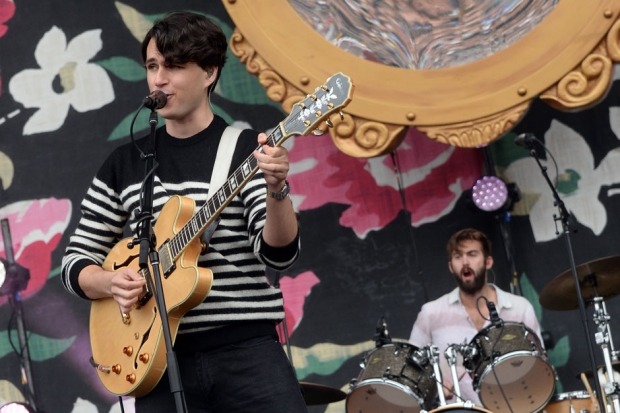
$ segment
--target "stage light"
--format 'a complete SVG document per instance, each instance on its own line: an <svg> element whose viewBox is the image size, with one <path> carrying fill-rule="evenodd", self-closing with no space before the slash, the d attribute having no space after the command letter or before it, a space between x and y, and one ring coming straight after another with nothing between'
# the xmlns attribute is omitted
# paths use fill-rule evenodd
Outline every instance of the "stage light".
<svg viewBox="0 0 620 413"><path fill-rule="evenodd" d="M520 194L515 184L506 184L503 180L496 176L484 176L478 179L472 188L471 194L474 205L480 210L488 212L495 212L503 209L507 210L511 208L514 202L520 200Z"/></svg>
<svg viewBox="0 0 620 413"><path fill-rule="evenodd" d="M13 402L3 405L0 409L0 413L36 413L36 411L26 404L17 402Z"/></svg>
<svg viewBox="0 0 620 413"><path fill-rule="evenodd" d="M508 197L508 192L506 184L499 178L495 176L483 176L482 178L478 179L472 188L472 198L476 206L483 211L495 211L503 207Z"/></svg>
<svg viewBox="0 0 620 413"><path fill-rule="evenodd" d="M25 290L27 286L30 276L29 270L16 263L11 265L4 259L0 257L0 295L14 294L16 292Z"/></svg>

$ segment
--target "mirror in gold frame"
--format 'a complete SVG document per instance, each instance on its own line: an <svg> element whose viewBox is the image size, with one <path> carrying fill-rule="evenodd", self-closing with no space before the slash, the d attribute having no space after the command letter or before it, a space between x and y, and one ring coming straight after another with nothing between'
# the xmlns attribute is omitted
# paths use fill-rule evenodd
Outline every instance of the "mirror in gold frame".
<svg viewBox="0 0 620 413"><path fill-rule="evenodd" d="M333 128L330 132L337 147L350 156L366 158L388 153L401 142L408 127L413 125L435 141L462 147L478 147L486 145L509 131L524 115L534 99L538 98L561 110L575 110L594 105L604 97L611 83L614 62L620 62L620 2L616 0L562 0L554 4L527 33L505 47L484 56L464 62L427 69L400 67L366 59L343 49L321 35L285 0L223 0L236 28L230 43L232 51L244 62L249 72L256 75L271 99L280 103L288 113L293 105L334 73L341 72L352 78L356 88L352 102L347 106L344 118L332 117Z"/></svg>

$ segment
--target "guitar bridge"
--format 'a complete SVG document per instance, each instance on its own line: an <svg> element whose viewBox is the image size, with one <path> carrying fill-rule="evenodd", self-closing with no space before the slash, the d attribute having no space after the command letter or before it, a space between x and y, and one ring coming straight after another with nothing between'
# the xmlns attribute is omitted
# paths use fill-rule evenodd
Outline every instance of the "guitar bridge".
<svg viewBox="0 0 620 413"><path fill-rule="evenodd" d="M146 281L146 282L143 288L143 291L139 297L135 305L135 308L138 309L146 304L153 295L152 277L150 276L150 272L148 268L141 269L139 273Z"/></svg>

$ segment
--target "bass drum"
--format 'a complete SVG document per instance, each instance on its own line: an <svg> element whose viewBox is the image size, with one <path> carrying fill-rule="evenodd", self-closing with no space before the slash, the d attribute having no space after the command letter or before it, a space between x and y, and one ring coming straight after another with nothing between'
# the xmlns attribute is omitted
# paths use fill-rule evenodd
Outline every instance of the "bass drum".
<svg viewBox="0 0 620 413"><path fill-rule="evenodd" d="M469 413L473 412L490 413L494 413L481 407L474 406L469 404L465 405L464 403L458 403L456 404L452 404L440 407L429 412L430 413Z"/></svg>
<svg viewBox="0 0 620 413"><path fill-rule="evenodd" d="M352 382L346 401L346 413L420 413L424 408L429 409L437 394L437 387L433 374L433 366L429 363L420 363L419 360L425 360L424 351L408 343L392 343L377 348L365 354L361 364L362 370L357 379Z"/></svg>
<svg viewBox="0 0 620 413"><path fill-rule="evenodd" d="M574 391L576 392L561 393L553 396L549 403L543 408L542 413L554 413L577 412L586 412L593 413L595 408L593 401L587 391Z"/></svg>

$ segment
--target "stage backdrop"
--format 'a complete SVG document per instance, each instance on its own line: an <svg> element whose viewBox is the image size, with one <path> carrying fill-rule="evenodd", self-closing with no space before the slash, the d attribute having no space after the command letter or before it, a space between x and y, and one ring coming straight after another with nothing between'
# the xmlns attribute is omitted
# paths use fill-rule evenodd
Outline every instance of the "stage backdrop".
<svg viewBox="0 0 620 413"><path fill-rule="evenodd" d="M301 223L302 253L298 262L283 274L268 274L284 291L293 364L301 381L347 390L349 381L360 373L360 355L374 347L373 337L379 317L384 316L393 339L406 340L421 305L451 290L455 284L447 269L445 245L450 234L464 227L474 226L488 233L494 242L496 263L490 279L507 291L512 278L500 233L499 219L506 220L512 235L515 262L523 294L533 302L542 328L553 336L548 356L558 372L558 391L583 390L584 386L575 376L589 368L587 340L593 340L592 308L587 310L591 336L586 337L578 311L554 311L540 307L537 296L550 281L571 267L566 242L553 217L556 212L550 190L533 158L513 142L516 133L530 132L546 143L559 168L548 162L550 178L558 177L558 192L576 219L571 228L572 251L577 264L620 253L620 82L616 79L606 99L598 106L576 113L563 113L536 103L515 130L491 146L498 173L521 188L522 200L511 214L499 218L473 210L467 200L467 191L482 173L482 150L456 148L432 142L412 128L393 155L370 159L353 159L336 150L329 135L298 137L286 141L290 150L292 198ZM17 261L30 270L31 278L22 296L34 377L34 386L39 408L49 413L119 412L118 400L103 389L88 361L90 354L88 330L89 304L65 293L58 278L62 254L79 218L80 201L98 168L112 148L129 141L129 122L148 91L139 53L140 40L154 19L175 8L201 12L219 22L229 37L235 27L220 1L179 0L174 2L135 0L78 1L0 0L0 176L1 180L0 217L9 219ZM233 124L268 131L286 116L278 105L268 100L257 81L231 53L212 103L217 113ZM0 298L0 403L23 399L15 319L5 296ZM614 338L620 332L618 298L607 300ZM311 412L344 412L344 402L310 407ZM139 117L134 131L140 136L147 132L146 112ZM596 361L602 363L602 351L594 344ZM618 279L617 268L609 271Z"/></svg>

